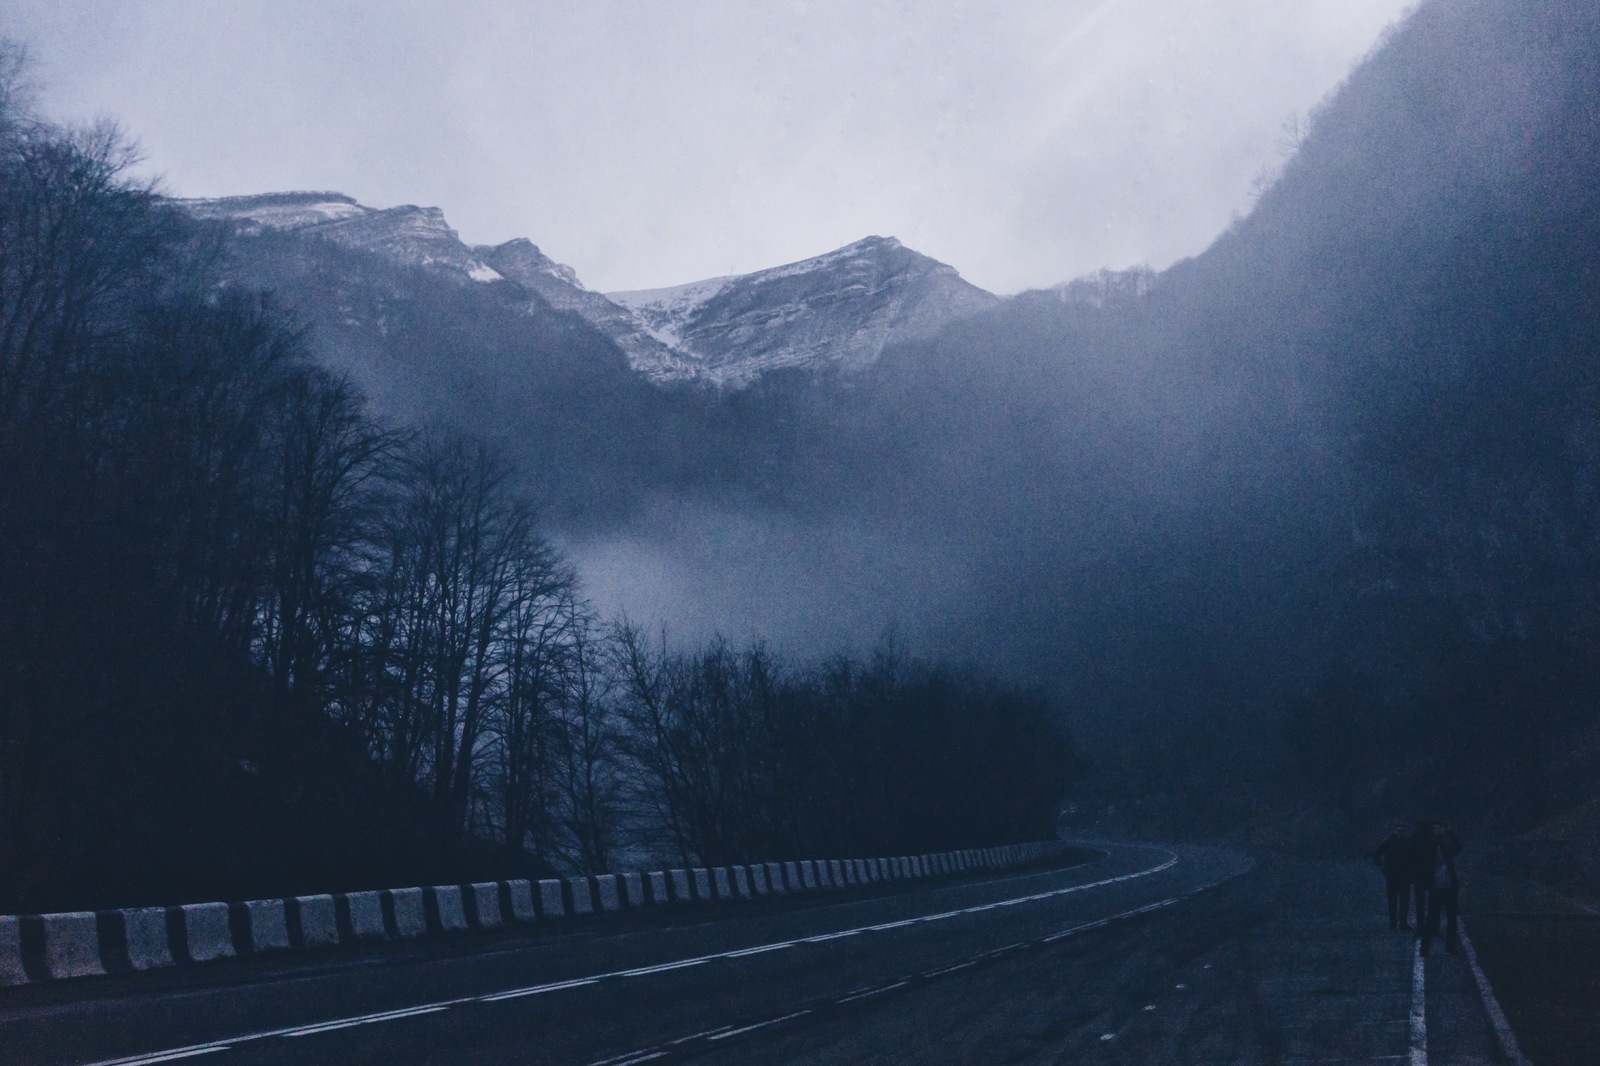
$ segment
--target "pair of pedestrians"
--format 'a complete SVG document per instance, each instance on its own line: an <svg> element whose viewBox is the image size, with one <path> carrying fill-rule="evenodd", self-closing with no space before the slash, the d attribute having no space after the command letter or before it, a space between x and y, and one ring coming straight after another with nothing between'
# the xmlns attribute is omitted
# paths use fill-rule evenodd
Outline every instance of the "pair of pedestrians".
<svg viewBox="0 0 1600 1066"><path fill-rule="evenodd" d="M1404 825L1397 825L1394 831L1373 853L1373 859L1384 871L1391 929L1411 929L1408 912L1414 898L1420 954L1428 955L1432 941L1439 938L1442 919L1445 923L1445 948L1452 953L1457 950L1460 881L1456 861L1462 850L1460 839L1444 822L1424 819L1410 835Z"/></svg>

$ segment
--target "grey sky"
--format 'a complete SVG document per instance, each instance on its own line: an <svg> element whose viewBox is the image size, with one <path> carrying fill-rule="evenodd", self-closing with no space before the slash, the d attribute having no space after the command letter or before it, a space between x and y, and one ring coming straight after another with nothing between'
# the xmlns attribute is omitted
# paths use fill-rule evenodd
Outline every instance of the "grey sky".
<svg viewBox="0 0 1600 1066"><path fill-rule="evenodd" d="M436 204L469 242L528 237L598 290L654 287L793 261L877 232L955 265L969 280L999 293L1051 284L1102 266L1162 265L1199 251L1248 203L1252 178L1275 160L1277 133L1286 116L1312 108L1408 5L1404 0L1006 0L1002 3L793 0L675 2L434 0L10 0L0 12L0 31L30 45L45 111L58 118L115 117L141 142L150 169L175 194L205 196L304 188L341 190L371 205Z"/></svg>

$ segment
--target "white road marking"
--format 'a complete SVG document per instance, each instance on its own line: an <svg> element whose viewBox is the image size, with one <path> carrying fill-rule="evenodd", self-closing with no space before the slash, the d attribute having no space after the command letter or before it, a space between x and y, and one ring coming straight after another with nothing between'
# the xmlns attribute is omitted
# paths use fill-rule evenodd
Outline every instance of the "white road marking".
<svg viewBox="0 0 1600 1066"><path fill-rule="evenodd" d="M977 960L969 960L937 969L923 972L922 976L926 978L931 978L948 974L972 967L978 964Z"/></svg>
<svg viewBox="0 0 1600 1066"><path fill-rule="evenodd" d="M616 972L606 976L631 977L644 976L652 974L701 965L717 956L704 956Z"/></svg>
<svg viewBox="0 0 1600 1066"><path fill-rule="evenodd" d="M279 1034L284 1037L299 1037L368 1024L439 1012L448 1009L444 1004L386 1012L353 1018L334 1022L324 1023L284 1031Z"/></svg>
<svg viewBox="0 0 1600 1066"><path fill-rule="evenodd" d="M1044 938L1041 942L1050 943L1079 933L1106 926L1114 921L1153 911L1179 902L1183 897L1173 897L1118 914L1073 926ZM1215 886L1208 885L1197 889L1196 893Z"/></svg>
<svg viewBox="0 0 1600 1066"><path fill-rule="evenodd" d="M1514 1033L1483 970L1478 961L1475 950L1465 931L1465 926L1458 923L1458 938L1473 975L1486 1009L1506 1057L1515 1066L1527 1066L1528 1061L1523 1055Z"/></svg>
<svg viewBox="0 0 1600 1066"><path fill-rule="evenodd" d="M1079 924L1052 935L986 952L955 964L910 976L887 984L860 988L827 1002L824 1006L839 1006L875 997L910 984L915 980L925 980L979 965L983 961L1020 949L1047 944L1091 929L1103 927L1117 920L1151 912L1176 903L1210 889L1224 882L1218 881L1201 886L1188 893L1129 910L1098 920ZM703 1031L669 1041L659 1047L670 1048L699 1041L721 1040L813 1013L816 1008L807 1008L799 1011L739 1027ZM634 1056L659 1057L667 1052L653 1048L651 1054L641 1051L631 1052L618 1059L601 1060L588 1066L618 1066L646 1060ZM1102 1040L1116 1040L1115 1032L1102 1036ZM1146 1006L1145 1011L1155 1011L1155 1006Z"/></svg>
<svg viewBox="0 0 1600 1066"><path fill-rule="evenodd" d="M745 949L729 952L723 957L728 958L735 958L767 952L785 949L795 946L798 941L788 941L767 944Z"/></svg>
<svg viewBox="0 0 1600 1066"><path fill-rule="evenodd" d="M804 938L796 943L818 943L858 935L861 930L852 929L848 930Z"/></svg>
<svg viewBox="0 0 1600 1066"><path fill-rule="evenodd" d="M760 1022L716 1033L708 1036L707 1040L720 1040L757 1030L768 1026L777 1024L812 1013L810 1010L802 1010Z"/></svg>
<svg viewBox="0 0 1600 1066"><path fill-rule="evenodd" d="M489 1003L595 984L601 979L597 977L590 977L523 988L481 996L463 1002L474 1002Z"/></svg>
<svg viewBox="0 0 1600 1066"><path fill-rule="evenodd" d="M650 966L610 972L479 995L434 1002L401 1009L247 1034L211 1042L91 1063L85 1066L143 1066L225 1050L237 1045L279 1037L308 1035L377 1022L435 1013L469 1003L489 1003L591 985L608 978L638 977L698 965L715 960L734 958L840 937L896 929L923 922L939 921L1007 906L1045 900L1157 874L1173 867L1179 861L1176 853L1168 852L1166 861L1146 869L1091 882L913 918L843 930L799 940L784 941L683 959ZM1112 918L1077 926L1048 940L1108 924ZM1173 903L1176 898L1114 916L1119 919ZM640 1062L659 1057L659 1053L625 1061ZM1004 877L988 883L1003 882Z"/></svg>
<svg viewBox="0 0 1600 1066"><path fill-rule="evenodd" d="M1410 1066L1428 1066L1426 1023L1425 977L1425 958L1417 951L1413 951L1412 994L1409 1022L1409 1033L1410 1041L1409 1058Z"/></svg>
<svg viewBox="0 0 1600 1066"><path fill-rule="evenodd" d="M670 1053L659 1049L651 1049L647 1051L630 1051L618 1056L590 1064L590 1066L627 1066L627 1064L645 1061L662 1057Z"/></svg>
<svg viewBox="0 0 1600 1066"><path fill-rule="evenodd" d="M192 1046L187 1048L101 1061L94 1066L141 1066L197 1056L231 1048L230 1042L218 1042L213 1044Z"/></svg>
<svg viewBox="0 0 1600 1066"><path fill-rule="evenodd" d="M94 1066L142 1066L202 1055L229 1049L238 1040L229 1040L153 1053L107 1060L94 1064ZM272 1034L254 1034L244 1039L253 1039Z"/></svg>
<svg viewBox="0 0 1600 1066"><path fill-rule="evenodd" d="M851 992L850 996L841 996L834 1000L835 1004L852 1004L859 999L871 999L875 996L882 996L883 992L890 991L890 988L899 988L899 984L903 984L907 981L901 981L901 983L888 986L874 986L874 988L865 988L858 992Z"/></svg>

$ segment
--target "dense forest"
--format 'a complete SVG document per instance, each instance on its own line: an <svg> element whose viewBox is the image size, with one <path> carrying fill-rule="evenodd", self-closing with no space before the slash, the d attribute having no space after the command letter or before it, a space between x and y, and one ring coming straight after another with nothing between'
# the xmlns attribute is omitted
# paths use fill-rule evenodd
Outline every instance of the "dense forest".
<svg viewBox="0 0 1600 1066"><path fill-rule="evenodd" d="M277 302L226 273L226 237L126 177L131 151L115 128L58 128L32 113L20 48L0 49L0 647L0 911L47 910L609 868L622 858L711 863L806 854L852 855L1047 836L1074 760L1041 695L903 656L889 638L870 659L787 665L760 643L681 648L626 621L602 621L586 606L577 576L542 533L525 457L448 426L381 419L340 372L314 358L308 330Z"/></svg>

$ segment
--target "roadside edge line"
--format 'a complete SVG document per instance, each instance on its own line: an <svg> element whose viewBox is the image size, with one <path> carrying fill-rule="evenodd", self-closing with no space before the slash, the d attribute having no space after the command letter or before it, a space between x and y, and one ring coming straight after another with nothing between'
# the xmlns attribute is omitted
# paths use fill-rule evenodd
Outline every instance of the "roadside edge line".
<svg viewBox="0 0 1600 1066"><path fill-rule="evenodd" d="M1411 952L1412 964L1412 989L1409 1019L1409 1066L1428 1066L1426 1022L1425 957L1414 947Z"/></svg>
<svg viewBox="0 0 1600 1066"><path fill-rule="evenodd" d="M1458 939L1475 981L1487 1013L1499 1039L1502 1050L1513 1066L1529 1066L1528 1061L1521 1051L1517 1039L1485 973L1481 967L1471 941L1467 935L1464 924L1458 923Z"/></svg>

